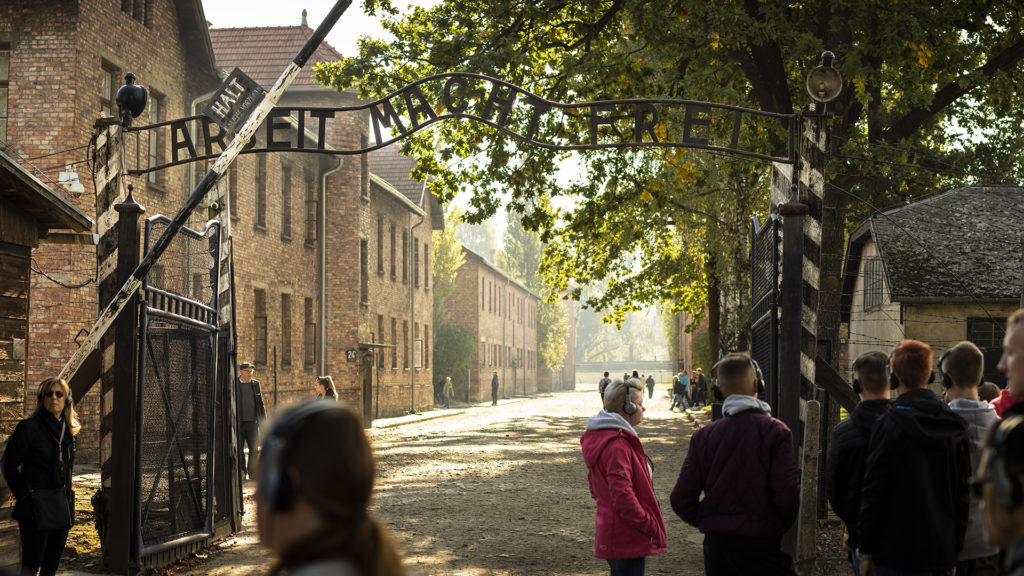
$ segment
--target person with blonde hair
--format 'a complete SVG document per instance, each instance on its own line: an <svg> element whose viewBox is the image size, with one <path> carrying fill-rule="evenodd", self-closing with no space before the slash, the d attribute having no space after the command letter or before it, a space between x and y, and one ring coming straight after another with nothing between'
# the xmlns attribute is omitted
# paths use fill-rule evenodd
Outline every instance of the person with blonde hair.
<svg viewBox="0 0 1024 576"><path fill-rule="evenodd" d="M11 516L17 521L21 539L22 575L37 575L50 576L56 573L74 516L74 493L72 487L72 473L75 455L75 438L80 428L67 383L63 379L49 378L40 383L37 394L37 407L31 416L20 421L8 440L2 462L3 475L16 502Z"/></svg>
<svg viewBox="0 0 1024 576"><path fill-rule="evenodd" d="M612 576L641 576L645 573L646 557L667 551L666 530L652 484L653 468L645 453L635 428L643 421L643 382L637 378L624 381L616 380L607 386L604 395L604 409L588 420L581 442L584 461L587 467L590 492L596 504L594 556L608 561Z"/></svg>
<svg viewBox="0 0 1024 576"><path fill-rule="evenodd" d="M390 535L368 512L376 474L374 457L359 416L343 404L313 400L284 409L272 419L260 451L256 497L258 530L262 545L270 550L277 562L269 573L274 576L286 573L290 576L403 576L404 572L398 551Z"/></svg>

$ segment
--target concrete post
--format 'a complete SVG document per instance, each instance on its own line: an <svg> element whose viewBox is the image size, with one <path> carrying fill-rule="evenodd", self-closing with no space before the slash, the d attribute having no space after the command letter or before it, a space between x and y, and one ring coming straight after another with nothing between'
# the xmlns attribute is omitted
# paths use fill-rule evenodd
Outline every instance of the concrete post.
<svg viewBox="0 0 1024 576"><path fill-rule="evenodd" d="M802 470L800 496L800 508L797 524L797 537L795 567L798 576L811 576L815 575L816 549L817 499L819 471L819 435L821 407L817 399L804 403L804 439L800 455L800 466Z"/></svg>

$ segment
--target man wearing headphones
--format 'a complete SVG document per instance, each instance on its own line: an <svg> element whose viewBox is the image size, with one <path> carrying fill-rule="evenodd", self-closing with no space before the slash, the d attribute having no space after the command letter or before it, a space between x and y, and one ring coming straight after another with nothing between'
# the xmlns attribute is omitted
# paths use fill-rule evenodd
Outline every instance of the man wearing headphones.
<svg viewBox="0 0 1024 576"><path fill-rule="evenodd" d="M723 403L724 417L710 423L693 434L686 457L671 496L671 507L683 520L699 529L705 536L703 545L705 573L709 576L729 576L742 574L773 575L794 575L791 559L781 548L781 538L796 520L799 506L799 480L795 459L792 433L783 422L771 417L769 405L755 398L763 383L757 363L747 355L728 355L711 369L717 369L718 385L712 389Z"/></svg>
<svg viewBox="0 0 1024 576"><path fill-rule="evenodd" d="M853 389L860 397L861 401L845 420L839 423L833 431L826 464L826 490L829 502L837 516L843 521L847 535L846 543L851 552L850 558L855 574L859 574L859 566L856 554L860 538L858 528L862 488L867 450L872 428L876 420L889 409L891 393L885 370L889 360L883 352L868 351L857 357L851 366L851 380Z"/></svg>
<svg viewBox="0 0 1024 576"><path fill-rule="evenodd" d="M997 368L1006 376L1007 384L1000 397L994 403L998 402L997 411L1004 418L1015 414L1024 416L1024 370L1024 309L1018 309L1009 317L1003 342L1003 353Z"/></svg>
<svg viewBox="0 0 1024 576"><path fill-rule="evenodd" d="M966 420L970 439L971 470L976 470L979 465L986 432L999 419L991 405L978 397L980 384L983 380L984 356L976 345L968 341L962 341L941 355L936 367L940 382L946 393L951 410ZM957 576L995 576L999 570L998 549L986 544L979 498L973 497L971 501L964 546L958 557L956 571Z"/></svg>
<svg viewBox="0 0 1024 576"><path fill-rule="evenodd" d="M983 500L987 536L990 543L1005 550L1002 574L1009 576L1024 576L1024 504L1023 486L1024 482L1024 416L1013 415L998 423L990 433L986 441L977 475L972 481L975 496Z"/></svg>
<svg viewBox="0 0 1024 576"><path fill-rule="evenodd" d="M603 411L588 419L581 443L584 460L587 467L590 492L596 503L594 556L607 560L612 576L643 576L647 557L667 551L666 532L659 505L653 491L653 471L635 429L643 420L643 383L639 378L625 381L615 380L605 389Z"/></svg>
<svg viewBox="0 0 1024 576"><path fill-rule="evenodd" d="M914 340L903 340L889 355L889 380L897 395L893 408L876 420L869 443L862 492L859 525L859 564L862 575L951 574L964 543L969 507L970 448L966 422L952 411L927 386L932 376L932 352L927 344Z"/></svg>

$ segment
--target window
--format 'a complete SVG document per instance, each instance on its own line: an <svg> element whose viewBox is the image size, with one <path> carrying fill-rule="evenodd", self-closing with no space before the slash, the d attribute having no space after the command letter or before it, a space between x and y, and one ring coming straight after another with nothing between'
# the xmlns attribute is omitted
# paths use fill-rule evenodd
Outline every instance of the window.
<svg viewBox="0 0 1024 576"><path fill-rule="evenodd" d="M292 354L291 350L292 344L291 301L291 294L281 294L281 327L282 365L288 365L292 364Z"/></svg>
<svg viewBox="0 0 1024 576"><path fill-rule="evenodd" d="M360 191L361 197L365 200L370 200L369 183L369 177L370 171L368 163L369 163L369 154L360 154ZM368 146L368 136L365 134L360 134L360 148L365 150Z"/></svg>
<svg viewBox="0 0 1024 576"><path fill-rule="evenodd" d="M267 209L266 184L267 177L266 168L266 161L264 155L258 155L256 159L256 167L255 186L256 190L255 207L255 226L262 228L266 228L266 213Z"/></svg>
<svg viewBox="0 0 1024 576"><path fill-rule="evenodd" d="M423 358L423 362L424 368L430 369L430 346L431 342L430 333L430 329L429 325L424 324L423 348L424 346Z"/></svg>
<svg viewBox="0 0 1024 576"><path fill-rule="evenodd" d="M384 343L384 315L377 315L377 331L381 338L381 343ZM385 362L384 356L385 348L378 349L377 360L377 364L379 368L384 368Z"/></svg>
<svg viewBox="0 0 1024 576"><path fill-rule="evenodd" d="M102 117L117 117L115 95L116 91L119 86L119 71L117 67L105 61L102 61L102 69L100 83L100 112Z"/></svg>
<svg viewBox="0 0 1024 576"><path fill-rule="evenodd" d="M384 223L382 217L378 217L377 222L377 272L382 275L384 272L384 263L383 259L384 247L383 248L384 240Z"/></svg>
<svg viewBox="0 0 1024 576"><path fill-rule="evenodd" d="M420 283L419 270L420 259L419 258L419 242L417 238L413 236L413 252L414 256L413 261L413 269L414 287L419 287Z"/></svg>
<svg viewBox="0 0 1024 576"><path fill-rule="evenodd" d="M254 359L255 363L263 365L267 364L267 319L266 294L264 290L257 288L254 292Z"/></svg>
<svg viewBox="0 0 1024 576"><path fill-rule="evenodd" d="M316 327L315 312L312 298L304 298L304 332L303 336L304 356L304 365L310 365L315 364L316 360Z"/></svg>
<svg viewBox="0 0 1024 576"><path fill-rule="evenodd" d="M880 307L883 303L884 270L881 260L877 258L870 258L864 260L864 310L871 310Z"/></svg>
<svg viewBox="0 0 1024 576"><path fill-rule="evenodd" d="M164 148L162 135L164 131L157 129L148 130L149 147L148 145L148 157L149 167L152 168L164 162ZM156 92L151 92L149 99L149 123L154 124L165 120L164 101L164 97ZM159 186L162 182L164 170L155 170L147 174L148 182Z"/></svg>
<svg viewBox="0 0 1024 576"><path fill-rule="evenodd" d="M486 286L485 281L481 278L481 295L480 293L481 310L484 311L486 310Z"/></svg>
<svg viewBox="0 0 1024 576"><path fill-rule="evenodd" d="M144 26L152 28L153 24L154 14L153 15L154 4L153 0L121 0L121 10L130 16L135 20L144 24Z"/></svg>
<svg viewBox="0 0 1024 576"><path fill-rule="evenodd" d="M360 240L360 302L364 304L368 302L368 242L365 240Z"/></svg>
<svg viewBox="0 0 1024 576"><path fill-rule="evenodd" d="M394 223L391 223L390 228L390 275L393 280L396 278L396 228Z"/></svg>
<svg viewBox="0 0 1024 576"><path fill-rule="evenodd" d="M429 291L431 273L430 262L430 245L425 242L423 246L423 251L424 271L423 276L424 290Z"/></svg>
<svg viewBox="0 0 1024 576"><path fill-rule="evenodd" d="M486 341L482 339L480 343L478 354L481 366L486 364Z"/></svg>
<svg viewBox="0 0 1024 576"><path fill-rule="evenodd" d="M408 283L408 261L409 239L409 235L407 230L402 230L402 283Z"/></svg>
<svg viewBox="0 0 1024 576"><path fill-rule="evenodd" d="M408 370L410 357L409 354L410 351L409 346L409 326L407 320L403 320L403 368Z"/></svg>
<svg viewBox="0 0 1024 576"><path fill-rule="evenodd" d="M420 337L420 327L418 322L414 322L413 339L413 350L414 352L413 367L417 369L422 368L422 340Z"/></svg>
<svg viewBox="0 0 1024 576"><path fill-rule="evenodd" d="M317 234L319 207L319 202L315 180L311 171L307 170L305 174L305 243L310 246L314 244L318 236Z"/></svg>
<svg viewBox="0 0 1024 576"><path fill-rule="evenodd" d="M237 161L232 163L229 169L228 180L228 190L230 215L232 219L237 219L239 214L237 204L238 206L237 191L238 187L237 176L237 168L238 162Z"/></svg>
<svg viewBox="0 0 1024 576"><path fill-rule="evenodd" d="M1003 317L997 318L980 317L982 318L967 318L967 340L973 343L980 349L984 351L988 349L1001 349L1004 336L1004 328L1007 318Z"/></svg>
<svg viewBox="0 0 1024 576"><path fill-rule="evenodd" d="M393 316L391 319L391 341L393 345L392 352L392 369L398 369L398 349L397 324L396 320Z"/></svg>
<svg viewBox="0 0 1024 576"><path fill-rule="evenodd" d="M292 168L288 165L282 165L281 185L282 189L281 238L291 238L291 182Z"/></svg>
<svg viewBox="0 0 1024 576"><path fill-rule="evenodd" d="M5 146L7 139L8 96L9 92L10 64L11 55L10 46L5 44L0 44L0 146Z"/></svg>

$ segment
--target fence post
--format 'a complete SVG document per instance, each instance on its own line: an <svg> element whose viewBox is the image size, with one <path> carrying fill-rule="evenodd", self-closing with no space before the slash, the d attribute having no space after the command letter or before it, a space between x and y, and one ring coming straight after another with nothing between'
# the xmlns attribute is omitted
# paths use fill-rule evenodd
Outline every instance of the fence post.
<svg viewBox="0 0 1024 576"><path fill-rule="evenodd" d="M809 400L804 405L804 416L805 432L800 457L802 473L801 480L799 516L797 522L797 539L795 565L798 576L813 576L815 572L816 554L815 542L817 515L817 496L819 465L819 435L821 404L816 400Z"/></svg>
<svg viewBox="0 0 1024 576"><path fill-rule="evenodd" d="M110 411L111 422L110 489L108 522L107 557L109 569L118 574L134 574L138 572L135 532L137 521L133 518L135 495L135 464L136 400L138 329L138 293L127 304L115 324L113 404ZM114 207L119 217L117 225L118 245L116 276L120 285L126 282L139 262L140 254L139 216L145 212L144 207L135 201L129 184L127 199Z"/></svg>

